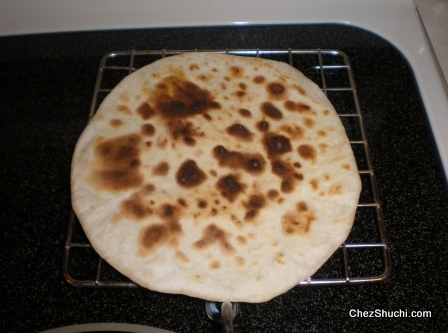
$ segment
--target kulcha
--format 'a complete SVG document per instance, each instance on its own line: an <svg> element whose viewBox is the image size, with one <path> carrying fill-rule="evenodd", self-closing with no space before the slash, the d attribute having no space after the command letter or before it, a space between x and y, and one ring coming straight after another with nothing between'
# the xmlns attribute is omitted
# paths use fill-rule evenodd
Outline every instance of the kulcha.
<svg viewBox="0 0 448 333"><path fill-rule="evenodd" d="M290 65L272 60L211 53L196 52L166 57L136 71L122 80L105 99L77 142L72 162L71 185L73 208L90 242L99 255L119 271L141 286L158 292L183 294L212 301L264 302L287 291L316 272L346 239L352 227L361 189L361 182L351 147L343 126L334 108L319 87Z"/></svg>

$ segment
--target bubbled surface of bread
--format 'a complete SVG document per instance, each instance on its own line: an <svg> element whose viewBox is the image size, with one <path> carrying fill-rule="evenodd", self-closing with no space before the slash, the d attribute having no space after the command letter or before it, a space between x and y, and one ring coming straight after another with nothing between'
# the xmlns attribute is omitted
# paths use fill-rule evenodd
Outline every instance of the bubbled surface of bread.
<svg viewBox="0 0 448 333"><path fill-rule="evenodd" d="M256 58L196 52L163 58L129 75L108 95L78 141L73 158L71 179L73 208L95 250L115 268L142 286L159 292L178 293L215 301L263 302L285 292L315 272L347 237L353 222L361 186L357 168L345 131L333 107L319 88L294 68L284 63Z"/></svg>

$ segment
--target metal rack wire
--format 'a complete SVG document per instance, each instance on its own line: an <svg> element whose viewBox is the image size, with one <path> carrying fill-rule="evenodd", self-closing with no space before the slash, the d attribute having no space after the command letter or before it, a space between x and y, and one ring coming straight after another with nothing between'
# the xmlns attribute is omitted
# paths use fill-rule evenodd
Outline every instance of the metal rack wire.
<svg viewBox="0 0 448 333"><path fill-rule="evenodd" d="M346 240L326 263L312 276L300 282L298 286L339 285L382 282L389 276L391 268L389 250L387 242L377 184L365 128L350 62L346 54L340 51L315 49L306 50L292 49L270 50L256 49L226 50L200 50L212 52L263 58L283 61L298 69L314 82L319 85L334 106L345 128L356 159L363 186L352 231ZM73 211L70 211L63 258L63 276L65 281L74 287L121 288L138 288L139 286L120 274L95 253L87 239ZM88 119L93 116L105 96L128 74L160 58L187 52L194 52L198 50L171 50L133 51L112 52L104 56L100 64Z"/></svg>

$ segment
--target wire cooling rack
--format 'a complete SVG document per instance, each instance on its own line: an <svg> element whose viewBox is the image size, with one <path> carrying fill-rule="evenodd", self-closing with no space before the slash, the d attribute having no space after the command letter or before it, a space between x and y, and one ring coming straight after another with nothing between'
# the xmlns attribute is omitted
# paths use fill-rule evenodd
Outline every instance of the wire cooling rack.
<svg viewBox="0 0 448 333"><path fill-rule="evenodd" d="M341 285L363 283L372 283L384 281L389 276L391 267L389 253L375 175L354 79L349 60L346 54L337 50L322 50L318 49L304 50L293 49L271 50L231 50L200 50L209 52L224 53L242 56L257 57L285 62L298 69L306 76L320 86L335 108L345 128L356 159L362 183L362 189L353 227L347 239L321 268L312 276L300 282L298 286L325 285ZM70 211L63 258L63 276L66 282L75 287L120 288L138 288L138 286L113 268L94 251L73 211ZM170 50L136 51L127 51L113 52L104 56L100 64L89 114L91 118L107 94L128 74L156 60L164 57L198 50Z"/></svg>

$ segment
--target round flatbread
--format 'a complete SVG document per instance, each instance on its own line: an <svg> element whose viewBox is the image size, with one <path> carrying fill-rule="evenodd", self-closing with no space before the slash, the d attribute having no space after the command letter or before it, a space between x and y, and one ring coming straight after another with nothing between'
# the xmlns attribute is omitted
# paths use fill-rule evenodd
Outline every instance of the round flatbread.
<svg viewBox="0 0 448 333"><path fill-rule="evenodd" d="M361 186L356 163L343 126L333 107L319 87L288 64L264 59L198 52L163 58L127 76L105 99L79 139L73 157L71 179L73 208L95 250L116 269L140 285L159 292L179 293L214 301L262 302L285 292L313 274L331 255L347 237L353 223Z"/></svg>

